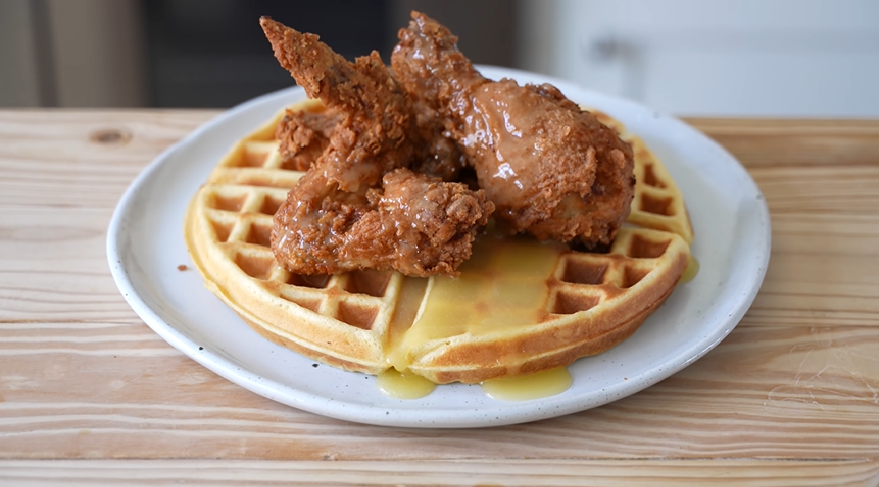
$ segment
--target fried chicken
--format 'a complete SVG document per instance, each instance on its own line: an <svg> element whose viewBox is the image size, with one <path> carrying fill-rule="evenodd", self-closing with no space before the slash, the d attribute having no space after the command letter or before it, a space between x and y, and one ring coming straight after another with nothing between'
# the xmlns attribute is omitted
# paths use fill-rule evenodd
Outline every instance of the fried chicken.
<svg viewBox="0 0 879 487"><path fill-rule="evenodd" d="M406 167L413 155L413 145L403 142L416 129L407 93L399 87L376 52L350 63L319 40L317 35L299 32L263 16L259 22L267 38L272 45L276 58L311 98L320 98L327 107L339 113L340 118L336 124L326 151L321 156L321 163L330 183L338 184L343 191L357 191L361 185L375 186L384 173L398 167Z"/></svg>
<svg viewBox="0 0 879 487"><path fill-rule="evenodd" d="M411 168L416 172L432 175L447 181L461 181L466 163L466 158L460 145L446 128L448 121L442 117L420 93L413 91L408 91L415 116L417 135L413 138L416 142L416 153Z"/></svg>
<svg viewBox="0 0 879 487"><path fill-rule="evenodd" d="M486 223L495 206L480 191L473 191L463 185L407 170L410 165L426 166L432 150L438 158L444 143L424 144L424 127L419 127L409 94L398 85L376 52L349 63L312 34L303 34L263 16L260 23L278 59L310 97L321 99L336 121L290 116L279 130L294 157L313 145L322 149L275 215L271 244L278 262L292 272L303 274L334 273L366 268L393 269L412 275L455 274L457 266L469 257L476 234ZM326 122L323 130L315 132L314 128Z"/></svg>
<svg viewBox="0 0 879 487"><path fill-rule="evenodd" d="M409 26L399 31L399 42L392 55L392 66L396 77L409 93L417 93L430 110L446 121L444 129L460 146L467 162L475 168L480 186L497 206L497 216L507 221L513 231L528 231L541 239L578 240L589 246L609 243L627 216L634 191L633 158L630 146L588 112L582 110L551 85L521 86L511 80L492 81L483 77L457 49L455 36L437 22L414 11Z"/></svg>
<svg viewBox="0 0 879 487"><path fill-rule="evenodd" d="M462 184L443 182L438 179L401 168L385 175L380 188L372 188L364 194L335 192L322 200L321 205L315 209L306 204L288 204L307 200L298 194L310 192L313 185L325 187L326 183L321 172L309 171L292 191L287 203L278 210L272 241L276 256L290 271L300 273L335 273L367 268L396 270L407 275L426 276L438 274L457 275L457 267L470 257L477 229L485 225L493 207L481 191L472 191Z"/></svg>
<svg viewBox="0 0 879 487"><path fill-rule="evenodd" d="M287 110L284 117L279 123L276 130L276 137L280 142L279 153L281 157L281 169L305 171L326 151L335 128L341 119L341 115L333 110L325 110L317 112Z"/></svg>

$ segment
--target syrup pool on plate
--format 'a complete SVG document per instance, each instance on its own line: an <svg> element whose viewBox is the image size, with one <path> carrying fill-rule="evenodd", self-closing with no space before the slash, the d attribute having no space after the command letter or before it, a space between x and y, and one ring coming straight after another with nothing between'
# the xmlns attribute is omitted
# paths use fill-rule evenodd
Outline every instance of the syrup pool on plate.
<svg viewBox="0 0 879 487"><path fill-rule="evenodd" d="M424 377L408 372L401 372L391 367L377 376L376 381L377 386L382 393L390 397L397 399L405 399L409 400L424 397L431 393L435 389L436 384Z"/></svg>
<svg viewBox="0 0 879 487"><path fill-rule="evenodd" d="M521 376L488 380L481 383L482 388L486 395L495 399L511 401L519 401L539 399L559 394L569 389L573 382L573 378L566 367L559 367L535 373Z"/></svg>
<svg viewBox="0 0 879 487"><path fill-rule="evenodd" d="M700 267L698 261L694 256L690 255L688 260L688 264L683 273L679 281L680 285L686 283L694 279L698 273Z"/></svg>
<svg viewBox="0 0 879 487"><path fill-rule="evenodd" d="M494 399L509 401L521 401L539 399L559 394L569 389L574 381L570 373L564 366L522 376L486 380L480 384L486 395ZM427 396L435 389L436 384L425 378L408 372L402 373L392 368L377 376L377 386L382 393L392 398L408 400L417 399Z"/></svg>

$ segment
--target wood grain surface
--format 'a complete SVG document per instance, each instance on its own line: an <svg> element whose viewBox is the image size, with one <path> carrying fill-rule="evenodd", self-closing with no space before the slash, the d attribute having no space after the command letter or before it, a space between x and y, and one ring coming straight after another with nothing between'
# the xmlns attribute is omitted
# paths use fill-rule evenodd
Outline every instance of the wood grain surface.
<svg viewBox="0 0 879 487"><path fill-rule="evenodd" d="M0 485L99 484L157 485L177 480L199 485L483 485L701 485L709 481L753 485L879 485L879 121L691 119L687 121L724 145L745 165L764 193L773 219L772 259L763 288L739 326L713 351L678 374L628 398L578 414L522 425L468 430L426 430L358 425L302 412L255 395L219 377L170 347L135 315L115 288L105 257L106 229L114 206L131 181L160 152L217 113L210 111L0 111Z"/></svg>

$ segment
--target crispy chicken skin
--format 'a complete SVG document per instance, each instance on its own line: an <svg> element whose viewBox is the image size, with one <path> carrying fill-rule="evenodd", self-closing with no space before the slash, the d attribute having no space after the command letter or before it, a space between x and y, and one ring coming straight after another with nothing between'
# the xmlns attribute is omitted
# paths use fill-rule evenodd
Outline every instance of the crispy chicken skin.
<svg viewBox="0 0 879 487"><path fill-rule="evenodd" d="M282 206L276 215L276 222L286 222L275 226L273 241L276 257L291 271L304 274L319 273L335 273L367 268L396 270L407 275L426 276L438 274L457 276L457 267L470 257L477 229L485 225L493 207L482 191L476 192L459 183L450 183L405 169L399 169L384 175L381 187L369 189L363 194L337 192L323 199L319 207L289 203L305 200L297 196L302 192L310 192L312 185L325 186L326 182L321 172L309 171L292 191L287 204Z"/></svg>
<svg viewBox="0 0 879 487"><path fill-rule="evenodd" d="M336 124L326 151L321 156L321 164L330 182L336 184L344 191L356 191L362 186L374 186L379 182L383 174L397 167L406 167L413 156L413 145L405 141L415 130L415 122L407 93L398 85L376 52L350 63L322 42L317 35L299 32L267 17L261 17L260 23L267 38L272 45L276 58L310 97L321 99L327 107L337 112L341 116Z"/></svg>
<svg viewBox="0 0 879 487"><path fill-rule="evenodd" d="M278 262L292 272L301 274L336 273L366 268L395 269L405 274L423 276L438 274L455 275L458 264L469 258L476 234L486 224L494 206L481 191L472 191L463 184L443 181L433 176L414 173L405 168L413 164L425 166L425 155L442 143L424 144L424 129L418 126L410 96L395 81L376 53L349 63L312 34L303 34L263 16L260 22L277 58L309 95L323 100L333 120L289 114L278 128L278 134L293 156L320 151L275 215L271 244Z"/></svg>
<svg viewBox="0 0 879 487"><path fill-rule="evenodd" d="M322 129L332 125L332 130L317 134L315 141L328 137L333 139L328 145L331 150L325 154L329 179L346 191L356 191L360 184L375 185L384 173L396 167L411 167L418 172L433 175L449 181L455 180L464 160L455 140L442 135L442 122L428 110L420 98L405 91L399 84L376 52L349 62L312 34L299 32L267 17L261 17L260 23L277 59L311 98L320 98L328 108L326 115L329 121L321 122L319 113L306 120L291 120L282 139L306 134L295 134L301 126L313 130L317 126ZM287 149L296 149L288 144Z"/></svg>
<svg viewBox="0 0 879 487"><path fill-rule="evenodd" d="M280 142L279 152L282 162L281 169L305 171L326 151L335 128L342 116L334 110L325 110L320 112L298 111L287 110L276 130L276 137Z"/></svg>
<svg viewBox="0 0 879 487"><path fill-rule="evenodd" d="M496 216L505 220L513 232L528 231L540 239L579 240L587 246L610 243L627 216L634 191L633 158L630 146L588 112L582 110L551 85L521 86L511 80L492 81L483 77L457 49L455 36L437 22L414 11L409 26L399 31L399 42L392 55L392 66L396 77L409 93L418 93L423 103L445 121L444 130L457 141L468 163L475 168L480 186L497 206Z"/></svg>

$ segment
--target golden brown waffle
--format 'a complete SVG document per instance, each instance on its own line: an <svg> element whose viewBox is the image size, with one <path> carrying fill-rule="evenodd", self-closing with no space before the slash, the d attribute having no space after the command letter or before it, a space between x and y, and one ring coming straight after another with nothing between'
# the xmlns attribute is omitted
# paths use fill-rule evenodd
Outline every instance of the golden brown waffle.
<svg viewBox="0 0 879 487"><path fill-rule="evenodd" d="M302 173L282 169L273 130L282 114L242 140L216 168L192 200L185 221L185 237L190 253L208 288L237 312L250 326L269 339L306 356L348 370L377 374L389 368L391 361L440 384L455 381L474 383L493 378L523 374L570 364L577 358L602 352L623 341L669 296L687 265L692 234L680 194L664 167L641 144L636 146L636 167L640 170L633 215L607 254L578 253L559 246L547 247L531 239L481 237L473 258L462 266L460 279L406 277L394 272L363 271L331 276L296 276L277 265L270 247L272 216ZM319 103L306 102L297 109L321 110ZM448 329L435 323L455 325Z"/></svg>
<svg viewBox="0 0 879 487"><path fill-rule="evenodd" d="M648 228L671 231L681 235L688 243L692 243L694 235L690 220L685 208L684 199L675 182L665 167L654 155L640 138L629 132L621 122L603 112L591 110L604 125L615 128L624 140L632 145L635 162L636 189L627 222Z"/></svg>

